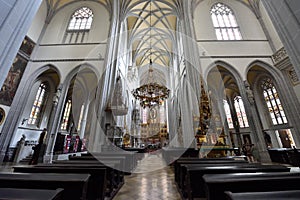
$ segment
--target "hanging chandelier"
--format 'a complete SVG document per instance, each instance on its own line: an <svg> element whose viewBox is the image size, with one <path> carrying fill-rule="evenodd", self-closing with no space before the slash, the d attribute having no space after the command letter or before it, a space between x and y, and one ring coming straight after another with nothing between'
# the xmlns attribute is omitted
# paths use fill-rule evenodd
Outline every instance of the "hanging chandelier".
<svg viewBox="0 0 300 200"><path fill-rule="evenodd" d="M143 108L149 107L150 108L157 105L161 105L163 101L165 101L169 96L170 91L168 88L153 81L153 76L152 61L150 58L150 64L148 74L147 82L143 85L136 89L132 91L133 96L140 102L140 106Z"/></svg>

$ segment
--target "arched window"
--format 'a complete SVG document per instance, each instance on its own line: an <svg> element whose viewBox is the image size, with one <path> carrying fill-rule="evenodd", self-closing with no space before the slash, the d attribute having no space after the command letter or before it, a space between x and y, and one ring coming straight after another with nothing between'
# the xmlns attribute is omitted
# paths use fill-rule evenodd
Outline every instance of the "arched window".
<svg viewBox="0 0 300 200"><path fill-rule="evenodd" d="M85 38L91 27L93 20L93 13L91 9L87 7L81 7L81 8L75 11L72 16L69 22L66 33L64 39L63 43L83 43Z"/></svg>
<svg viewBox="0 0 300 200"><path fill-rule="evenodd" d="M244 128L249 127L248 121L245 110L242 98L240 97L242 96L236 96L234 99L234 104L238 120L240 128Z"/></svg>
<svg viewBox="0 0 300 200"><path fill-rule="evenodd" d="M47 94L47 87L46 83L41 83L39 87L36 95L35 100L32 107L30 115L28 120L28 124L30 125L34 125L39 126L42 117L42 113L46 102Z"/></svg>
<svg viewBox="0 0 300 200"><path fill-rule="evenodd" d="M71 100L67 100L66 104L65 105L64 112L61 125L61 130L65 130L66 131L69 125L69 122L71 110L72 104Z"/></svg>
<svg viewBox="0 0 300 200"><path fill-rule="evenodd" d="M83 118L84 109L84 105L81 105L81 108L78 122L77 130L79 131L81 129L81 125Z"/></svg>
<svg viewBox="0 0 300 200"><path fill-rule="evenodd" d="M83 7L79 9L73 14L69 23L68 30L88 30L92 27L91 26L93 19L93 14L92 10L87 7Z"/></svg>
<svg viewBox="0 0 300 200"><path fill-rule="evenodd" d="M222 3L217 3L212 6L210 13L211 13L211 15L216 34L218 40L240 40L242 39L239 27L236 21L236 19L232 10L226 5Z"/></svg>
<svg viewBox="0 0 300 200"><path fill-rule="evenodd" d="M234 128L233 123L232 117L231 114L230 107L227 100L223 100L223 103L226 116L227 120L228 126L230 129Z"/></svg>
<svg viewBox="0 0 300 200"><path fill-rule="evenodd" d="M288 122L284 111L277 91L274 85L272 80L270 78L266 78L262 81L261 85L263 92L264 99L267 105L269 113L271 117L273 125L284 124Z"/></svg>

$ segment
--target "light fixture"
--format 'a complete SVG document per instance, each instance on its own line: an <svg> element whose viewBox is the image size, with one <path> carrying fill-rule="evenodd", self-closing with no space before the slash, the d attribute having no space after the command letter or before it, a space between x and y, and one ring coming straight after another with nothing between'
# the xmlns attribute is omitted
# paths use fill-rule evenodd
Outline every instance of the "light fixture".
<svg viewBox="0 0 300 200"><path fill-rule="evenodd" d="M153 76L152 61L150 58L150 63L149 68L147 82L143 85L136 89L132 91L133 96L140 102L140 106L143 108L149 107L150 108L153 106L159 105L169 97L170 90L164 86L157 83L153 81Z"/></svg>

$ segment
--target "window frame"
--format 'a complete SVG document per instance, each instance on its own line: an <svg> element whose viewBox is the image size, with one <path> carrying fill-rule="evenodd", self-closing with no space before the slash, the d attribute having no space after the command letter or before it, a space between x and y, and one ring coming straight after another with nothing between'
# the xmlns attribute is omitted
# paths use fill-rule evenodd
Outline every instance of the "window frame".
<svg viewBox="0 0 300 200"><path fill-rule="evenodd" d="M240 128L249 128L249 123L245 108L245 106L243 100L241 96L238 95L234 97L233 102L234 100L234 105L237 118L238 122ZM240 112L240 117L239 115ZM236 105L237 103L237 107ZM238 111L237 109L238 107ZM242 121L242 125L241 123Z"/></svg>
<svg viewBox="0 0 300 200"><path fill-rule="evenodd" d="M223 104L224 110L226 117L227 124L229 129L234 129L233 117L232 116L230 106L227 100L223 99ZM227 107L228 105L228 109L225 108L225 106Z"/></svg>
<svg viewBox="0 0 300 200"><path fill-rule="evenodd" d="M70 117L72 108L72 101L69 99L67 99L65 104L64 105L64 109L63 114L61 119L60 128L61 131L68 131L68 128L70 124L69 125L70 121ZM68 112L67 116L66 113L66 112ZM64 121L65 119L66 121L66 122Z"/></svg>
<svg viewBox="0 0 300 200"><path fill-rule="evenodd" d="M46 82L41 82L38 87L29 115L27 123L28 126L33 126L40 127L43 116L46 108L47 102L49 95L49 84ZM43 96L41 98L41 96L43 92ZM39 106L37 105L40 104ZM34 115L33 113L34 111Z"/></svg>
<svg viewBox="0 0 300 200"><path fill-rule="evenodd" d="M68 25L66 31L69 32L88 32L92 27L93 22L94 18L94 13L92 9L86 6L82 6L74 11L71 16L68 22ZM83 9L88 9L89 12L91 12L91 14L89 13L84 13L90 15L87 17L76 17L75 15L82 10L85 10ZM83 27L85 28L80 28L82 23L83 18L84 19L86 19L86 22L84 26ZM79 23L79 28L76 28L76 23L80 20L78 19L82 20ZM91 22L89 24L87 29L87 26L88 22L91 17ZM72 23L74 24L72 29L71 27L70 29L71 24ZM75 22L73 23L72 21L75 17Z"/></svg>
<svg viewBox="0 0 300 200"><path fill-rule="evenodd" d="M289 123L288 120L287 116L285 112L282 104L280 98L280 96L273 81L270 77L266 77L260 81L260 86L262 90L262 97L265 105L273 126L281 125L285 125Z"/></svg>
<svg viewBox="0 0 300 200"><path fill-rule="evenodd" d="M217 2L211 6L210 13L212 22L215 32L217 39L217 40L226 41L238 41L243 40L243 38L241 32L240 27L237 21L237 18L232 8L225 4L220 2ZM231 33L228 32L231 31Z"/></svg>

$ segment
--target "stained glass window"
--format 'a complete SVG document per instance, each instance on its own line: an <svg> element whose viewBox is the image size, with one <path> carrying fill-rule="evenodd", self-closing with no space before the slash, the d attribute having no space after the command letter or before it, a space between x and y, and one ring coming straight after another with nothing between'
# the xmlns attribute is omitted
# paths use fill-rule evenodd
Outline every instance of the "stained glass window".
<svg viewBox="0 0 300 200"><path fill-rule="evenodd" d="M240 97L242 96L236 96L234 99L234 104L238 120L240 128L244 128L249 127L248 121L245 110L242 98Z"/></svg>
<svg viewBox="0 0 300 200"><path fill-rule="evenodd" d="M262 82L261 86L263 90L263 95L272 121L273 125L284 124L288 123L285 113L280 100L279 97L278 93L271 79L269 78L265 78Z"/></svg>
<svg viewBox="0 0 300 200"><path fill-rule="evenodd" d="M232 117L231 114L230 107L227 101L228 100L223 100L224 108L227 120L228 126L230 129L234 128L233 123Z"/></svg>
<svg viewBox="0 0 300 200"><path fill-rule="evenodd" d="M47 90L47 86L45 83L41 83L38 89L33 106L32 107L30 115L28 120L28 124L33 125L39 125L39 123L41 119L42 115L42 111L44 107L47 93L46 88Z"/></svg>
<svg viewBox="0 0 300 200"><path fill-rule="evenodd" d="M66 104L65 103L65 107L62 121L61 126L61 130L67 130L67 129L69 122L71 110L72 104L71 100L68 100Z"/></svg>

